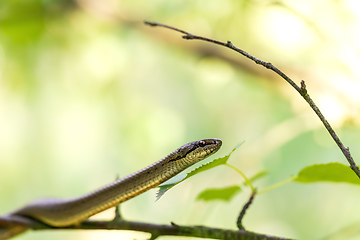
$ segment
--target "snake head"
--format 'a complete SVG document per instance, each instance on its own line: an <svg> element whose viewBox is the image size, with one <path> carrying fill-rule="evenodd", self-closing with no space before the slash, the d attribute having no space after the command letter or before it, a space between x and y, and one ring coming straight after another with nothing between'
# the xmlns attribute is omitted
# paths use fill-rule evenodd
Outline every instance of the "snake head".
<svg viewBox="0 0 360 240"><path fill-rule="evenodd" d="M222 144L222 140L213 138L211 139L205 139L192 142L189 143L184 145L174 152L175 155L172 161L175 161L181 159L185 159L193 161L194 163L202 160L213 154L219 150Z"/></svg>

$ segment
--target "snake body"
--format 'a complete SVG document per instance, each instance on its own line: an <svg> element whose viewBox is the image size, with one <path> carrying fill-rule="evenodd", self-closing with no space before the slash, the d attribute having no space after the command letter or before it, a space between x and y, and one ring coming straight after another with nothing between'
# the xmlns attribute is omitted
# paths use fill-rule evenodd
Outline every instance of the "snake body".
<svg viewBox="0 0 360 240"><path fill-rule="evenodd" d="M176 175L190 166L204 159L218 151L222 144L222 141L218 139L204 139L197 141L191 142L182 146L162 159L128 176L107 185L97 190L82 196L70 199L41 199L33 202L20 209L9 214L9 216L18 216L27 217L38 220L54 227L63 227L78 224L91 216L128 200L150 189L155 187Z"/></svg>

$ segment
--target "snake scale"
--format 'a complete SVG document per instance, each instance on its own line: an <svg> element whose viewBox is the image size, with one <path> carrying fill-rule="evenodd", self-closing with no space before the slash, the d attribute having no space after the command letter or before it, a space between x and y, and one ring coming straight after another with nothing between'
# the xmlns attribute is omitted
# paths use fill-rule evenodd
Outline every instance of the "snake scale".
<svg viewBox="0 0 360 240"><path fill-rule="evenodd" d="M17 216L26 217L40 221L54 227L61 227L75 225L80 223L95 214L115 206L132 198L146 191L155 187L171 178L192 165L208 157L218 151L222 144L221 139L203 139L185 144L162 159L140 170L121 179L115 181L99 189L76 198L68 199L41 199L33 202L7 215L8 217ZM6 232L11 232L11 229L3 228L0 224L0 239L7 239L7 236L14 236Z"/></svg>

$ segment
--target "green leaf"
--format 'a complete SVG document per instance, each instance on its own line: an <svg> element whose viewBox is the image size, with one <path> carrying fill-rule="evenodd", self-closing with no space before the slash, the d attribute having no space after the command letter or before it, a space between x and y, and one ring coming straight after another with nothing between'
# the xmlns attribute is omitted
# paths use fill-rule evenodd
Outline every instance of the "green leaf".
<svg viewBox="0 0 360 240"><path fill-rule="evenodd" d="M355 184L360 184L360 180L358 179L356 175L349 166L339 163L328 163L326 164L318 164L306 167L300 171L298 175L294 180L300 182L304 183L319 182L327 181L328 182L339 182Z"/></svg>
<svg viewBox="0 0 360 240"><path fill-rule="evenodd" d="M210 188L205 190L198 194L197 199L198 200L209 201L216 200L229 201L237 194L241 192L241 188L237 185L228 187L220 188ZM250 178L251 182L253 182L267 175L267 171L263 170L256 174ZM245 182L244 185L248 185Z"/></svg>
<svg viewBox="0 0 360 240"><path fill-rule="evenodd" d="M238 186L231 186L229 187L221 188L217 188L207 189L203 191L197 196L197 200L210 201L217 200L226 201L230 201L235 195L241 191L241 188Z"/></svg>
<svg viewBox="0 0 360 240"><path fill-rule="evenodd" d="M259 172L253 176L248 179L252 182L253 182L262 178L268 174L268 171L267 170L263 170Z"/></svg>
<svg viewBox="0 0 360 240"><path fill-rule="evenodd" d="M166 183L159 186L159 190L156 197L156 201L160 199L167 191L176 185L189 178L190 177L195 175L201 172L211 169L220 165L226 164L226 163L233 152L238 148L245 142L243 140L243 142L239 144L228 154L223 157L219 158L216 159L208 163L204 164L199 167L188 173L186 173L186 177L184 177L180 180L170 184Z"/></svg>

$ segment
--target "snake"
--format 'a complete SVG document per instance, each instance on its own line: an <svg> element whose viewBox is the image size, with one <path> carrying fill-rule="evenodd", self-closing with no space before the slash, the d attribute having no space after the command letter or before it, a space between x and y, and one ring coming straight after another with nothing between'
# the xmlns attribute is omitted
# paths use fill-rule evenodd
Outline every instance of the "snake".
<svg viewBox="0 0 360 240"><path fill-rule="evenodd" d="M18 216L33 219L54 227L63 227L77 225L92 216L107 209L114 207L147 191L158 186L181 172L187 168L217 152L221 148L222 143L221 139L211 138L190 142L180 147L160 160L144 168L121 179L117 180L94 191L78 197L68 199L48 198L36 200L13 212L7 215L9 218ZM0 225L0 239L7 239L1 237L1 233L6 236L6 229L2 229Z"/></svg>

